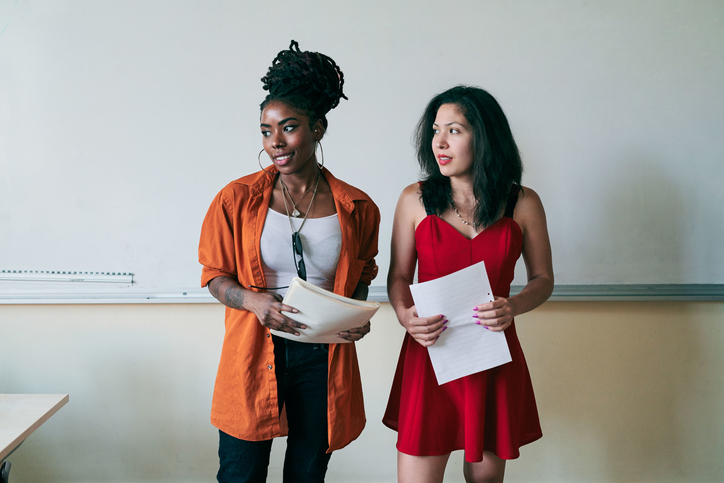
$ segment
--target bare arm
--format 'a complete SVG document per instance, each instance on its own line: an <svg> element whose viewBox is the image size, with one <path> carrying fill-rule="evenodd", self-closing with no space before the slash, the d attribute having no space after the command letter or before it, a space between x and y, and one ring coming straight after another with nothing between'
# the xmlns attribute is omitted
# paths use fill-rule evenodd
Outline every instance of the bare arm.
<svg viewBox="0 0 724 483"><path fill-rule="evenodd" d="M225 276L219 276L211 280L208 285L209 292L223 304L230 308L249 311L254 313L262 326L273 329L299 335L298 329L306 329L305 325L299 323L283 315L281 311L296 313L296 309L281 303L281 295L254 291L243 288L236 279Z"/></svg>
<svg viewBox="0 0 724 483"><path fill-rule="evenodd" d="M523 233L523 258L526 266L528 282L520 293L507 299L498 296L493 303L479 305L476 315L481 324L494 331L501 331L509 326L515 316L525 313L539 306L549 298L553 290L554 283L551 250L545 214L541 201L536 192L529 188L524 188L517 203L514 215L515 220L521 228Z"/></svg>
<svg viewBox="0 0 724 483"><path fill-rule="evenodd" d="M211 280L208 285L208 289L211 294L224 305L233 308L243 310L250 310L244 305L246 301L246 293L249 291L242 288L240 284L233 278L224 276L219 276Z"/></svg>
<svg viewBox="0 0 724 483"><path fill-rule="evenodd" d="M402 193L398 202L393 222L391 253L391 260L387 283L389 299L400 323L417 342L424 346L433 345L444 329L445 317L441 315L425 318L418 317L410 291L408 286L413 283L417 256L415 245L415 227L425 216L425 211L420 199L419 185L415 184L407 187Z"/></svg>
<svg viewBox="0 0 724 483"><path fill-rule="evenodd" d="M517 315L530 311L539 306L549 298L553 290L554 284L554 278L551 249L545 213L542 203L536 192L529 188L525 188L525 193L520 202L517 220L523 231L523 258L526 266L528 282L522 291L514 297Z"/></svg>

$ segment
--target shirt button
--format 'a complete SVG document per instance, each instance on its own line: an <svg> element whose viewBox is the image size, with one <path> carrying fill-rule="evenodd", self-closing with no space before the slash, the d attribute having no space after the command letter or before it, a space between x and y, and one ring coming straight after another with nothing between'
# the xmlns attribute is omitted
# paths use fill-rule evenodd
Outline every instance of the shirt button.
<svg viewBox="0 0 724 483"><path fill-rule="evenodd" d="M267 333L266 336L268 339L270 336L270 334Z"/></svg>
<svg viewBox="0 0 724 483"><path fill-rule="evenodd" d="M272 369L272 365L268 365L268 369L272 370L270 369Z"/></svg>

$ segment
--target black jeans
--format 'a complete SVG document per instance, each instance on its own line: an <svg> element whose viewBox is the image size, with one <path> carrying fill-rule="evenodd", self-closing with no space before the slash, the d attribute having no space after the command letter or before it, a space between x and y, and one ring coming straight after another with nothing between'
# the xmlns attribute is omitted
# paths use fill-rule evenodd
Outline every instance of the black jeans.
<svg viewBox="0 0 724 483"><path fill-rule="evenodd" d="M326 453L328 448L327 427L327 398L328 344L299 343L274 336L276 371L280 410L285 403L289 430L282 480L287 483L323 482L331 454ZM236 438L220 431L219 455L220 465L217 480L222 483L262 483L266 480L272 441L247 441Z"/></svg>

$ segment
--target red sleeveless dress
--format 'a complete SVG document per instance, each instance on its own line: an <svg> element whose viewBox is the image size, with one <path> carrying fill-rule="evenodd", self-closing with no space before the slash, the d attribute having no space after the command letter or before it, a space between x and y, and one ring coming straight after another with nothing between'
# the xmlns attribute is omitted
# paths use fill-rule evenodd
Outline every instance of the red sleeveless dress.
<svg viewBox="0 0 724 483"><path fill-rule="evenodd" d="M519 457L519 447L542 437L531 379L513 322L505 331L512 359L509 363L438 386L427 350L406 333L403 343L383 424L398 432L397 450L405 454L420 456L444 455L454 450L465 450L466 462L483 461L483 451L489 451L506 460ZM469 240L438 216L430 214L418 225L415 234L418 259L418 281L423 282L443 276L484 260L493 293L498 296L508 297L516 263L522 252L522 231L512 217L518 189L508 200L505 216Z"/></svg>

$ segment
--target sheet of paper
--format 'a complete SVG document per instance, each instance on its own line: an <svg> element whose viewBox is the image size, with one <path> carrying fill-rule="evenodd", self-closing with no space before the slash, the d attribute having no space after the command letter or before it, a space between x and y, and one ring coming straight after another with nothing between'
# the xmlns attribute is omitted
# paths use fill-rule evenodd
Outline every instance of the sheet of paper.
<svg viewBox="0 0 724 483"><path fill-rule="evenodd" d="M292 281L284 299L284 303L299 310L298 313L282 312L288 317L307 326L307 329L299 329L300 336L274 330L270 331L275 335L299 342L316 343L347 343L350 342L337 336L339 332L362 326L376 313L380 306L377 302L362 301L349 298L327 291L295 277Z"/></svg>
<svg viewBox="0 0 724 483"><path fill-rule="evenodd" d="M441 385L456 379L501 365L511 361L511 355L503 332L492 332L477 324L473 316L473 309L476 305L494 300L484 263L481 262L446 276L434 280L411 285L410 288L418 315L422 318L442 314L448 319L447 329L440 336L434 345L430 346L428 350L438 383Z"/></svg>

